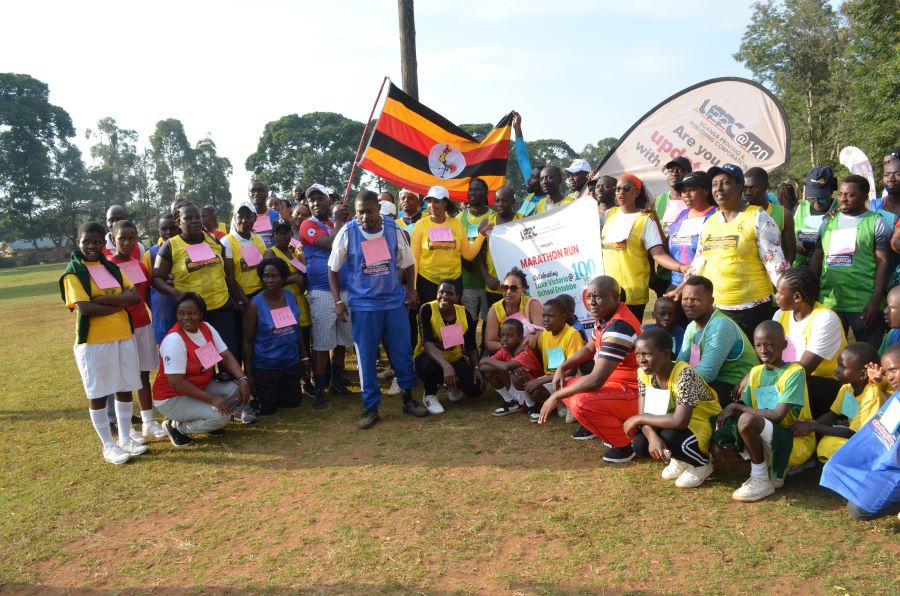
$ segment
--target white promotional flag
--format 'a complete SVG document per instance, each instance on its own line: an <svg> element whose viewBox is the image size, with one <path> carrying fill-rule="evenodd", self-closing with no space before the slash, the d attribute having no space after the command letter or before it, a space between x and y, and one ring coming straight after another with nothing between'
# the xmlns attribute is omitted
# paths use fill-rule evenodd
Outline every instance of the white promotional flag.
<svg viewBox="0 0 900 596"><path fill-rule="evenodd" d="M839 162L843 165L853 174L860 175L868 179L870 185L869 200L874 200L877 196L873 169L870 160L862 150L854 146L848 146L841 149L839 156Z"/></svg>
<svg viewBox="0 0 900 596"><path fill-rule="evenodd" d="M653 108L625 133L599 166L600 174L616 177L626 172L634 174L643 181L654 196L666 191L665 164L677 157L685 157L692 163L692 170L706 170L715 165L734 163L744 170L755 166L771 171L787 162L789 151L789 130L786 116L779 102L767 89L752 81L740 78L719 78L702 82L679 92Z"/></svg>
<svg viewBox="0 0 900 596"><path fill-rule="evenodd" d="M496 270L501 277L515 266L526 273L530 296L543 302L562 294L568 294L575 298L577 319L587 323L593 320L584 303L583 296L586 285L595 277L603 274L599 216L596 201L588 196L542 214L496 226L490 234L489 246Z"/></svg>

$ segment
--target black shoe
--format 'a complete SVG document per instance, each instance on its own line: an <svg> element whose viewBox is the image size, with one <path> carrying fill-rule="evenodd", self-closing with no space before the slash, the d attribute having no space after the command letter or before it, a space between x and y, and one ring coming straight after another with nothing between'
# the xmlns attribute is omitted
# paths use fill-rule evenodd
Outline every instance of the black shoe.
<svg viewBox="0 0 900 596"><path fill-rule="evenodd" d="M302 386L302 394L310 398L314 398L316 393L314 385L305 382Z"/></svg>
<svg viewBox="0 0 900 596"><path fill-rule="evenodd" d="M193 444L193 440L187 435L181 432L172 425L172 421L168 420L164 420L162 425L169 437L172 444L176 447L185 447Z"/></svg>
<svg viewBox="0 0 900 596"><path fill-rule="evenodd" d="M379 413L376 409L375 411L366 411L360 418L357 424L357 429L368 429L374 426L380 419Z"/></svg>
<svg viewBox="0 0 900 596"><path fill-rule="evenodd" d="M505 415L513 414L520 411L520 405L516 402L508 402L503 400L501 405L493 411L492 415L496 417L507 416Z"/></svg>
<svg viewBox="0 0 900 596"><path fill-rule="evenodd" d="M626 463L635 457L635 454L630 444L623 447L614 447L606 451L603 457L603 461L610 463Z"/></svg>
<svg viewBox="0 0 900 596"><path fill-rule="evenodd" d="M318 408L324 408L326 405L326 397L324 391L316 391L315 396L313 402L313 407Z"/></svg>
<svg viewBox="0 0 900 596"><path fill-rule="evenodd" d="M598 438L592 432L584 427L585 426L580 426L577 430L573 432L571 436L574 440L578 440L582 441L587 440L592 440Z"/></svg>
<svg viewBox="0 0 900 596"><path fill-rule="evenodd" d="M426 417L430 414L428 409L414 399L410 399L404 402L402 410L405 415L417 417Z"/></svg>
<svg viewBox="0 0 900 596"><path fill-rule="evenodd" d="M332 382L329 391L333 395L339 395L343 396L348 397L354 396L354 392L348 389L342 380L338 382Z"/></svg>
<svg viewBox="0 0 900 596"><path fill-rule="evenodd" d="M528 410L529 420L533 423L537 423L540 417L541 407L537 405L529 406Z"/></svg>

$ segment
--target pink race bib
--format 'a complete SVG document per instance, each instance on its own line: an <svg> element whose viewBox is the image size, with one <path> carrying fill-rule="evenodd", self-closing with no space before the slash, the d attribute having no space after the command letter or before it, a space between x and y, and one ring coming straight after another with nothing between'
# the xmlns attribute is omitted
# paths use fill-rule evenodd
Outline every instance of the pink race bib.
<svg viewBox="0 0 900 596"><path fill-rule="evenodd" d="M275 327L279 329L292 326L297 324L297 321L293 313L289 307L283 307L276 309L272 309L271 313L273 321Z"/></svg>
<svg viewBox="0 0 900 596"><path fill-rule="evenodd" d="M262 261L262 256L258 248L255 245L241 246L241 254L248 267L254 267Z"/></svg>
<svg viewBox="0 0 900 596"><path fill-rule="evenodd" d="M428 231L428 237L431 242L454 242L454 238L452 230L448 227L431 227Z"/></svg>
<svg viewBox="0 0 900 596"><path fill-rule="evenodd" d="M301 263L298 259L295 258L290 260L290 264L296 269L300 272L305 274L307 272L307 268L305 264Z"/></svg>
<svg viewBox="0 0 900 596"><path fill-rule="evenodd" d="M218 362L222 361L222 358L215 346L214 341L208 341L206 344L196 349L195 353L204 369L209 369L215 366Z"/></svg>
<svg viewBox="0 0 900 596"><path fill-rule="evenodd" d="M120 269L128 278L133 284L142 283L148 281L140 265L139 261L132 259L131 260L117 264Z"/></svg>
<svg viewBox="0 0 900 596"><path fill-rule="evenodd" d="M691 367L696 367L700 363L701 351L699 345L691 343L690 350L690 354L689 363Z"/></svg>
<svg viewBox="0 0 900 596"><path fill-rule="evenodd" d="M383 237L362 241L361 245L365 262L365 264L370 266L378 263L382 263L390 260L390 255L385 238Z"/></svg>
<svg viewBox="0 0 900 596"><path fill-rule="evenodd" d="M86 266L91 277L98 287L103 290L108 289L119 288L120 286L114 276L102 265L99 264L95 266Z"/></svg>
<svg viewBox="0 0 900 596"><path fill-rule="evenodd" d="M215 258L215 255L212 249L206 242L193 245L186 245L185 249L190 259L193 263L209 260Z"/></svg>
<svg viewBox="0 0 900 596"><path fill-rule="evenodd" d="M443 347L446 350L464 344L464 338L460 323L456 323L456 324L445 326L441 328L441 332Z"/></svg>
<svg viewBox="0 0 900 596"><path fill-rule="evenodd" d="M253 226L253 231L257 233L264 232L272 230L272 224L268 214L263 215L257 215L257 218Z"/></svg>

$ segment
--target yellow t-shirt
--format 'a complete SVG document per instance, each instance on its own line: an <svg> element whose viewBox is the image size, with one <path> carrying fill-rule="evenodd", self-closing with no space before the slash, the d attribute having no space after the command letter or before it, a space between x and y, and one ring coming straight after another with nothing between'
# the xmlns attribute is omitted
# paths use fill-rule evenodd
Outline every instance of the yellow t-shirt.
<svg viewBox="0 0 900 596"><path fill-rule="evenodd" d="M474 259L483 245L484 237L479 234L471 243L466 236L466 231L459 220L447 217L444 223L435 225L430 216L425 215L416 223L411 235L410 246L416 262L416 273L433 283L438 284L444 279L456 279L462 276L461 258ZM453 239L448 241L431 241L428 231L435 228L450 228Z"/></svg>
<svg viewBox="0 0 900 596"><path fill-rule="evenodd" d="M87 339L86 344L99 344L128 339L133 336L126 308L108 315L90 317ZM90 302L91 298L102 295L115 296L122 294L122 288L114 288L102 290L91 277L91 294L87 294L77 276L73 274L66 274L64 278L64 288L67 308L75 309L78 302ZM132 288L132 283L122 271L123 284L125 288ZM92 264L85 261L85 265L89 267L103 267L99 262ZM77 338L77 322L76 324L76 340Z"/></svg>
<svg viewBox="0 0 900 596"><path fill-rule="evenodd" d="M562 200L557 203L549 203L549 197L545 197L539 201L535 209L535 214L539 214L562 206L572 202L575 198L573 194L570 194L565 196Z"/></svg>
<svg viewBox="0 0 900 596"><path fill-rule="evenodd" d="M869 382L859 396L854 395L852 385L846 384L841 387L836 398L831 407L831 411L840 416L848 417L850 431L856 432L876 414L886 399L886 390L889 386L882 387ZM848 438L826 435L820 439L816 452L818 459L824 463L833 456L835 452L847 442Z"/></svg>
<svg viewBox="0 0 900 596"><path fill-rule="evenodd" d="M566 324L562 331L558 334L554 335L548 330L544 330L539 337L538 346L541 353L545 375L555 371L558 366L550 367L552 360L551 350L558 349L562 350L562 360L556 359L560 364L578 352L584 345L584 341L580 333L570 325Z"/></svg>

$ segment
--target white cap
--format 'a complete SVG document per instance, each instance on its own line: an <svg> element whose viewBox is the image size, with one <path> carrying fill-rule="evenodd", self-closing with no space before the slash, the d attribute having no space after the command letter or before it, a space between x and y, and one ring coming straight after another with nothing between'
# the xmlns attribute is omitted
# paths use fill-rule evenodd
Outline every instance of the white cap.
<svg viewBox="0 0 900 596"><path fill-rule="evenodd" d="M317 183L314 183L307 188L304 195L307 199L310 197L313 191L317 191L323 194L328 197L330 193L328 189L322 185Z"/></svg>
<svg viewBox="0 0 900 596"><path fill-rule="evenodd" d="M428 192L425 198L443 199L448 200L450 199L449 191L443 186L436 185L429 188Z"/></svg>
<svg viewBox="0 0 900 596"><path fill-rule="evenodd" d="M405 194L410 194L416 197L417 198L419 198L419 194L409 189L404 188L398 193L398 197L402 197Z"/></svg>
<svg viewBox="0 0 900 596"><path fill-rule="evenodd" d="M588 173L592 171L591 166L587 160L583 159L575 159L569 167L565 169L567 171L565 172L574 173L584 172Z"/></svg>
<svg viewBox="0 0 900 596"><path fill-rule="evenodd" d="M390 202L386 201L380 201L380 215L387 215L396 216L396 208L394 204Z"/></svg>
<svg viewBox="0 0 900 596"><path fill-rule="evenodd" d="M246 208L250 210L254 214L258 214L255 205L250 200L244 199L235 203L234 214L236 215L238 211L242 208Z"/></svg>

